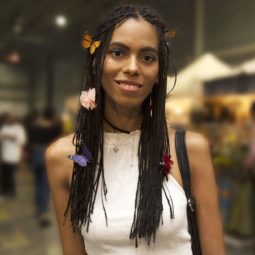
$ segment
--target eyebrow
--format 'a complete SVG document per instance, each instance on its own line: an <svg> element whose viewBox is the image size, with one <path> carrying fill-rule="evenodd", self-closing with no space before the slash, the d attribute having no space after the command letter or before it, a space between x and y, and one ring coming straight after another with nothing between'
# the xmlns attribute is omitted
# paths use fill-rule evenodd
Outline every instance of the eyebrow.
<svg viewBox="0 0 255 255"><path fill-rule="evenodd" d="M128 51L131 49L127 46L127 45L120 42L111 42L109 46L109 47L113 46L117 46L123 48ZM147 46L143 48L139 51L146 52L150 51L155 53L158 54L158 49L155 48L150 46Z"/></svg>

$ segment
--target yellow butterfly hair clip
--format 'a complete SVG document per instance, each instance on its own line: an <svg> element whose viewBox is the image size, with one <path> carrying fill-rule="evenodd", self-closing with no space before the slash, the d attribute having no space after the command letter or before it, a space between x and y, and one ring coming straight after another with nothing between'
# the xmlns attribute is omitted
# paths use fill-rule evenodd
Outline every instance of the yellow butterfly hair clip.
<svg viewBox="0 0 255 255"><path fill-rule="evenodd" d="M99 41L94 41L93 42L92 37L89 33L85 33L85 35L84 35L82 43L83 47L87 49L88 47L91 55L92 54L93 54L98 47L100 46L101 42L102 41L97 40Z"/></svg>

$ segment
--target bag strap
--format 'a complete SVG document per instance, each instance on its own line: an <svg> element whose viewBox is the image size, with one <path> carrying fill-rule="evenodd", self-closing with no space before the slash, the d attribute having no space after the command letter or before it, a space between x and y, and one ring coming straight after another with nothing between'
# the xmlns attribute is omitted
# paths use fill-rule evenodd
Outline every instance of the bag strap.
<svg viewBox="0 0 255 255"><path fill-rule="evenodd" d="M191 195L191 188L190 173L190 169L188 160L187 155L187 151L185 141L185 136L186 132L183 130L177 130L176 133L175 139L176 153L179 167L181 176L182 178L183 186L185 193L187 197Z"/></svg>
<svg viewBox="0 0 255 255"><path fill-rule="evenodd" d="M202 255L200 246L199 235L197 225L196 214L195 209L196 211L196 205L194 197L192 195L191 190L191 186L190 169L185 141L185 136L186 132L183 130L177 130L176 133L175 138L175 142L176 154L182 180L183 184L183 189L184 189L187 200L187 212L188 226L188 230L191 236L192 246L191 244L192 248L193 255Z"/></svg>

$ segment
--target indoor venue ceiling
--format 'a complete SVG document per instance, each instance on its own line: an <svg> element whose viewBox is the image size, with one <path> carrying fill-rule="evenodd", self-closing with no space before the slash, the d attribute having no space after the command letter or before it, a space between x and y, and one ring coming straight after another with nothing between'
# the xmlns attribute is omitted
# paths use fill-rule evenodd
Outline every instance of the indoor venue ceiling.
<svg viewBox="0 0 255 255"><path fill-rule="evenodd" d="M52 51L55 55L72 54L80 50L79 46L83 31L89 30L92 31L105 13L115 5L126 3L136 3L145 4L151 6L161 14L168 24L181 26L185 27L184 22L189 23L193 16L192 8L194 0L187 0L182 3L177 0L162 0L154 1L150 0L130 1L104 0L98 0L94 1L86 0L43 0L39 1L31 0L5 0L0 2L0 58L4 54L15 49L25 56L28 61L36 59L38 60L43 59L47 52ZM68 21L67 26L62 28L56 26L54 19L59 14L65 15ZM188 32L182 31L181 40L192 37L192 28ZM181 17L178 13L184 13L188 14ZM185 43L181 42L178 45Z"/></svg>
<svg viewBox="0 0 255 255"><path fill-rule="evenodd" d="M0 62L3 58L3 55L10 51L17 50L28 61L40 61L50 52L56 56L64 58L69 55L81 55L81 49L80 44L83 32L87 30L92 32L104 14L114 6L125 3L133 3L144 4L152 7L162 15L169 28L177 30L177 35L174 41L174 61L179 67L187 65L196 57L206 51L214 53L219 57L224 60L235 64L251 57L255 49L255 36L252 25L255 21L254 10L255 12L255 1L251 0L213 1L207 0L93 0L10 0L0 0ZM55 25L55 17L60 14L65 15L68 23L66 27L60 28ZM196 52L197 42L201 43L200 52Z"/></svg>

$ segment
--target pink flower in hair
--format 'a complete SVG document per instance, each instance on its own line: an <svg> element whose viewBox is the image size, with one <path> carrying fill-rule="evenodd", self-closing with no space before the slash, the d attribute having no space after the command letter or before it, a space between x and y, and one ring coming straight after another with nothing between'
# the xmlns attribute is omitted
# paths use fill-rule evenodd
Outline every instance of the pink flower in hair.
<svg viewBox="0 0 255 255"><path fill-rule="evenodd" d="M95 88L91 88L86 91L82 91L80 97L80 102L82 106L88 110L94 110L92 109L96 108L95 97Z"/></svg>

